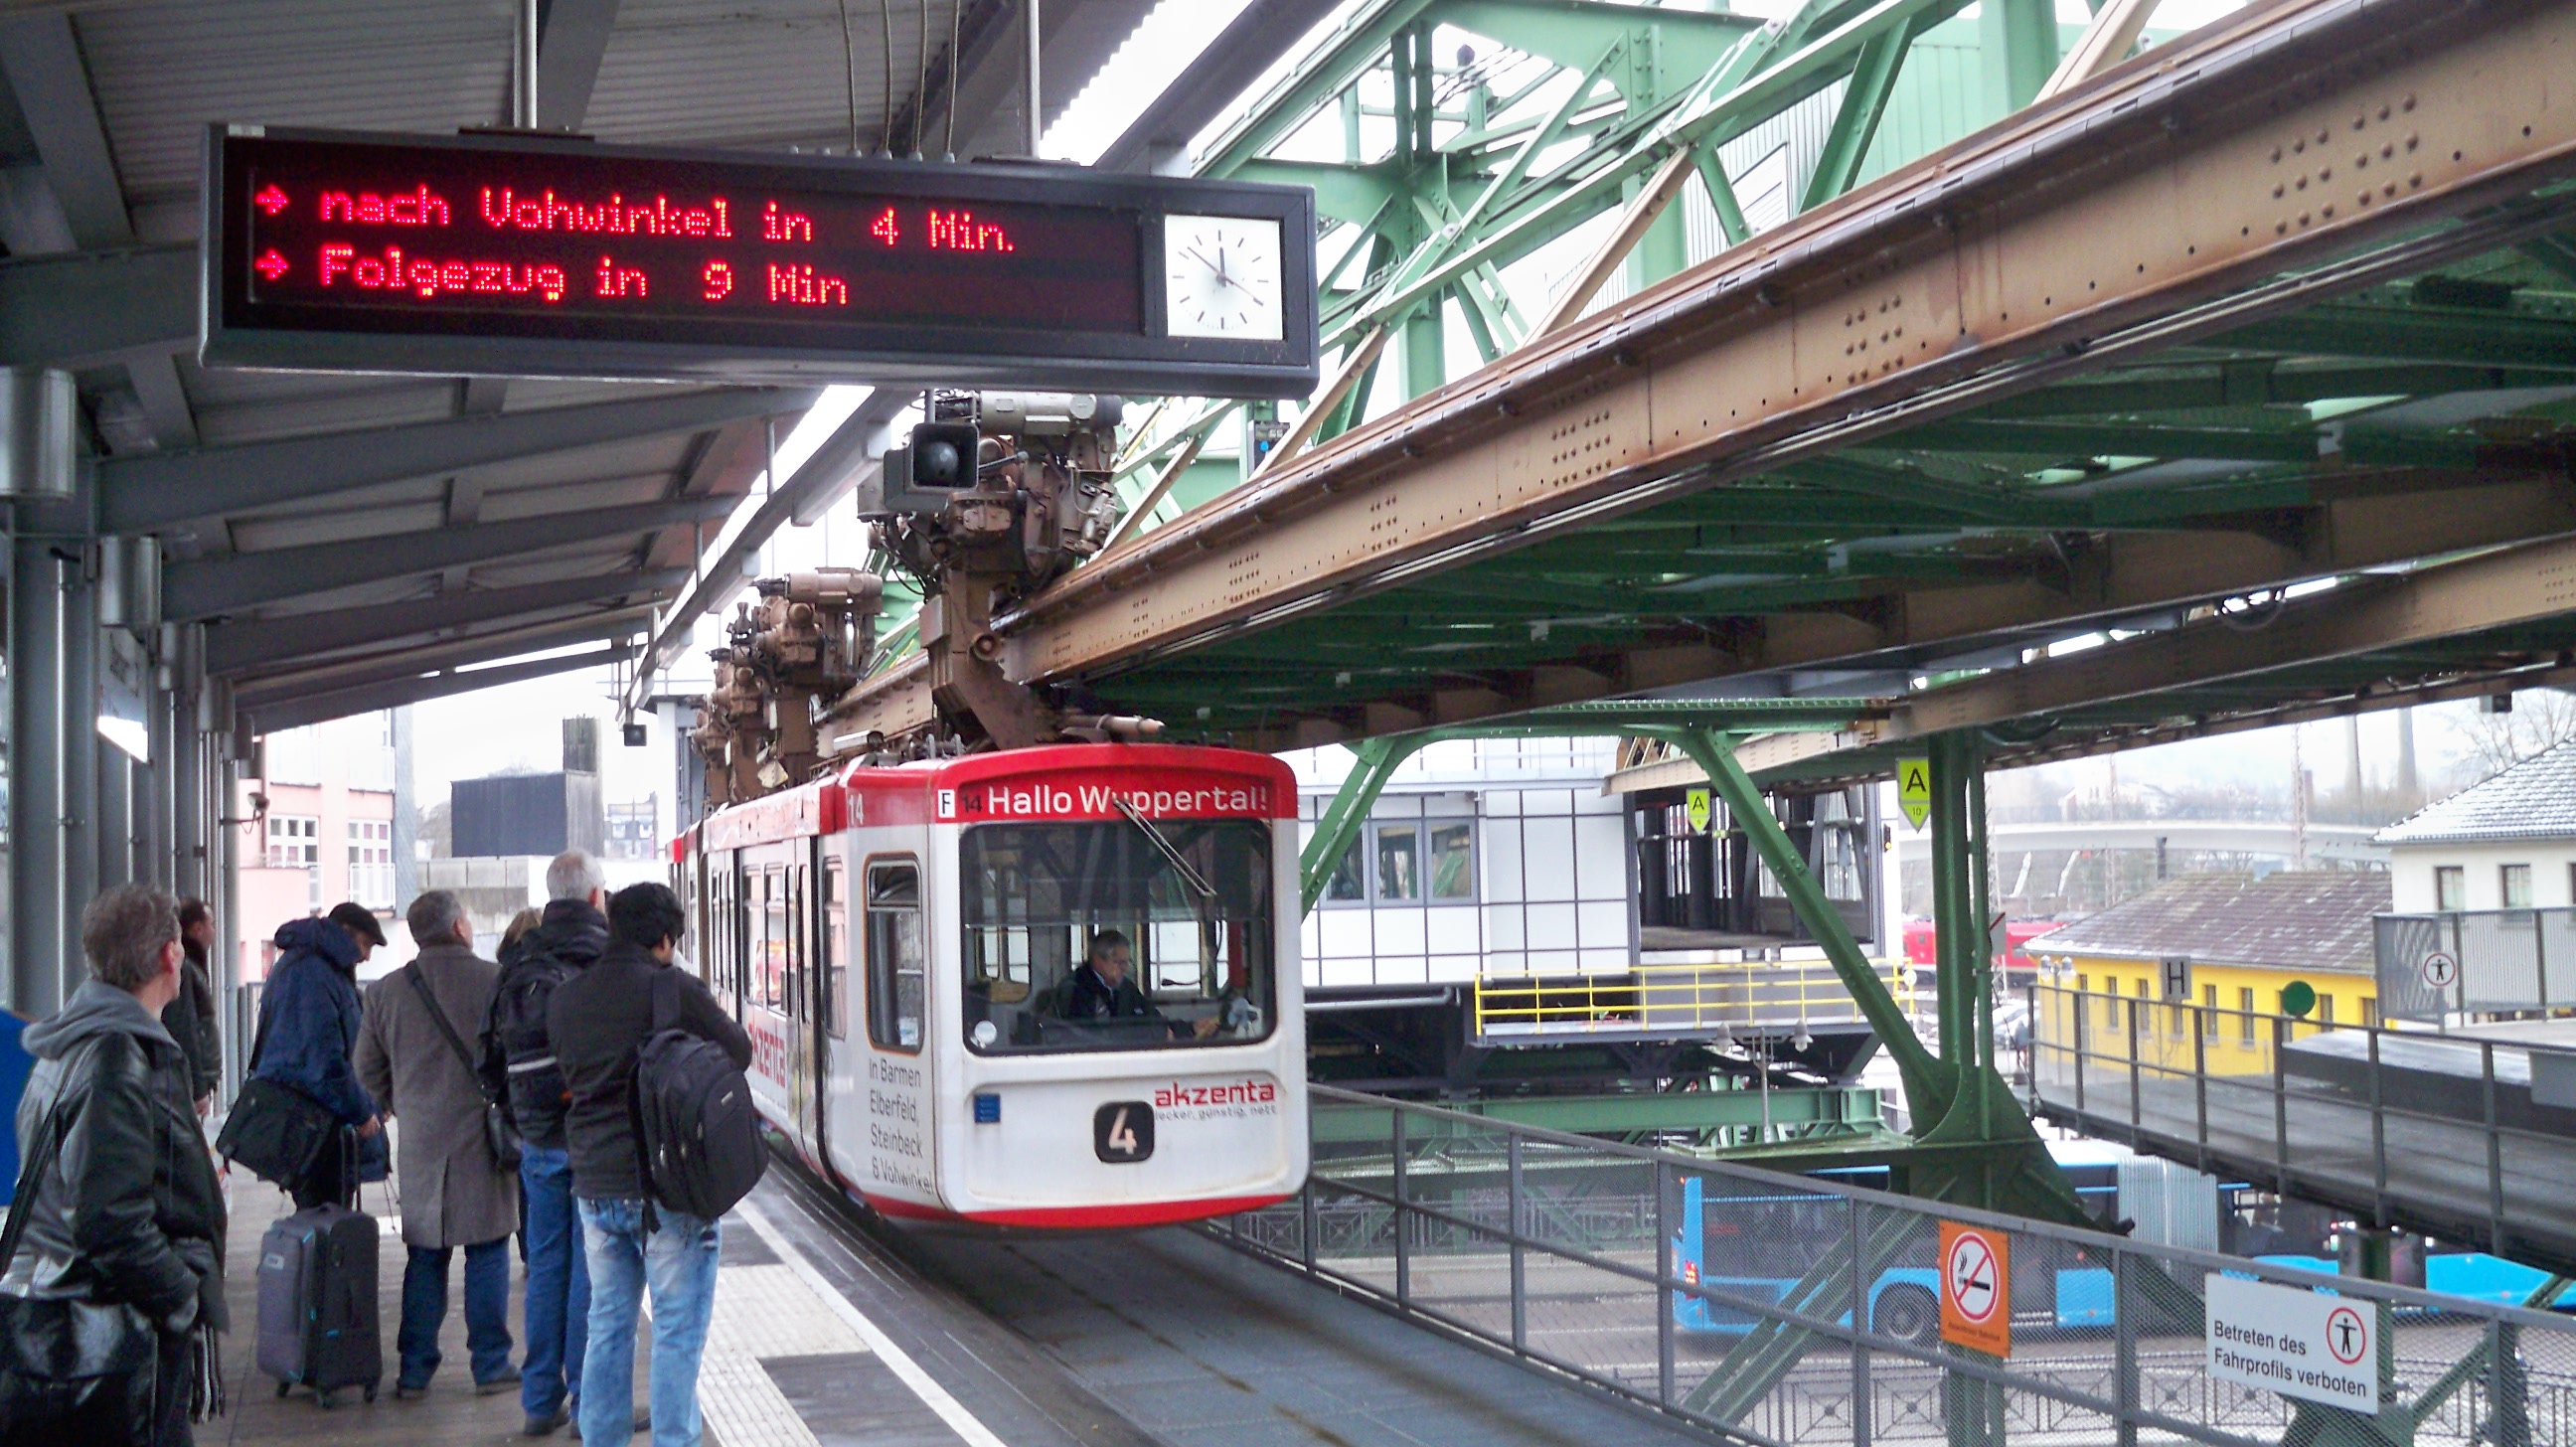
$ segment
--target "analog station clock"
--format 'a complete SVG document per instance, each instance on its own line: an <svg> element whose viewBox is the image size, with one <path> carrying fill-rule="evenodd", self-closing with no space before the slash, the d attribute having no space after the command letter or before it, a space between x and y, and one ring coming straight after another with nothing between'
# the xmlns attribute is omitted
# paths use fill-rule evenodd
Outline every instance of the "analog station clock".
<svg viewBox="0 0 2576 1447"><path fill-rule="evenodd" d="M1284 337L1280 223L1274 219L1167 214L1164 220L1164 265L1166 292L1166 332L1168 336L1276 341Z"/></svg>

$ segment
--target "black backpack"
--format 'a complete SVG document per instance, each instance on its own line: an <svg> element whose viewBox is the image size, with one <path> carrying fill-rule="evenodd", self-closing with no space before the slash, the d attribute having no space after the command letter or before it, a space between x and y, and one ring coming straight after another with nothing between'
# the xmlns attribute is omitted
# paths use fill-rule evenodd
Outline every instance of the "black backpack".
<svg viewBox="0 0 2576 1447"><path fill-rule="evenodd" d="M759 1118L746 1077L719 1044L679 1029L675 993L681 986L677 971L666 969L654 974L652 1028L638 1050L633 1097L639 1157L647 1200L704 1220L718 1219L750 1192L764 1173L766 1159Z"/></svg>
<svg viewBox="0 0 2576 1447"><path fill-rule="evenodd" d="M523 1138L560 1143L570 1094L547 1031L547 1011L553 989L580 972L580 965L549 956L536 960L521 960L505 970L490 1013L488 1030L497 1039L506 1064L506 1096L514 1122Z"/></svg>

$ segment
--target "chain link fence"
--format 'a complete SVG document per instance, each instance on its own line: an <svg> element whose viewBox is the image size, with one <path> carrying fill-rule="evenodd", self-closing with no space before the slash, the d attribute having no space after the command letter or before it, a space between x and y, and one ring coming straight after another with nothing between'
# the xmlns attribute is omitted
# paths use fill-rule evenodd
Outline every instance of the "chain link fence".
<svg viewBox="0 0 2576 1447"><path fill-rule="evenodd" d="M1216 1228L1238 1247L1540 1368L1741 1442L1851 1447L1875 1443L2080 1444L2192 1443L2316 1447L2523 1447L2576 1442L2576 1325L2558 1317L1995 1215L1315 1086L1316 1112L1341 1112L1299 1197ZM2338 1325L2364 1357L2337 1381L2377 1384L2377 1409L2303 1399L2213 1373L2206 1329L2212 1279L2291 1292L2264 1301L2351 1311ZM1944 1324L1943 1281L1959 1277Z"/></svg>

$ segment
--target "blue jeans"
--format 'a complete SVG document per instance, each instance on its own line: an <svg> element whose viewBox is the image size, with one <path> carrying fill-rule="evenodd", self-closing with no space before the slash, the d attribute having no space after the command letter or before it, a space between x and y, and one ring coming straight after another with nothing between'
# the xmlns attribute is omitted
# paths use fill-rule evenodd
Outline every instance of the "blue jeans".
<svg viewBox="0 0 2576 1447"><path fill-rule="evenodd" d="M719 1223L656 1207L659 1230L645 1235L640 1200L580 1200L592 1292L578 1422L584 1447L622 1447L631 1440L633 1355L639 1298L649 1282L654 1334L649 1382L653 1441L656 1447L696 1447L701 1435L696 1383L711 1316L719 1257Z"/></svg>
<svg viewBox="0 0 2576 1447"><path fill-rule="evenodd" d="M407 1247L398 1347L400 1359L399 1386L425 1387L442 1360L437 1340L446 1315L448 1269L454 1248ZM465 1248L465 1313L473 1378L479 1383L506 1375L512 1341L506 1325L509 1286L509 1241L507 1237Z"/></svg>
<svg viewBox="0 0 2576 1447"><path fill-rule="evenodd" d="M523 1144L520 1174L525 1211L526 1285L524 1328L527 1347L523 1368L522 1399L525 1414L534 1419L550 1416L569 1394L577 1402L583 1368L590 1298L589 1275L572 1193L567 1151Z"/></svg>

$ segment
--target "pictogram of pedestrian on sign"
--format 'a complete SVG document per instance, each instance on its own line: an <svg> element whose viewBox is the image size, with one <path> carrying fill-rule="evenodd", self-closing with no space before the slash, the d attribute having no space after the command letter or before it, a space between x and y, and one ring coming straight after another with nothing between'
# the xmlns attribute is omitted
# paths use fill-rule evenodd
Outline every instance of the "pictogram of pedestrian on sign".
<svg viewBox="0 0 2576 1447"><path fill-rule="evenodd" d="M2001 1358L2010 1355L2010 1316L2009 1237L1999 1231L1944 1222L1940 1226L1941 1294L1940 1301L1941 1337L1947 1343Z"/></svg>
<svg viewBox="0 0 2576 1447"><path fill-rule="evenodd" d="M2459 979L2459 966L2456 957L2446 951L2434 950L2426 953L2419 962L2419 976L2426 987L2438 991L2450 989Z"/></svg>

